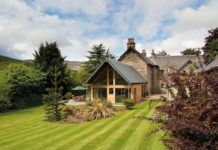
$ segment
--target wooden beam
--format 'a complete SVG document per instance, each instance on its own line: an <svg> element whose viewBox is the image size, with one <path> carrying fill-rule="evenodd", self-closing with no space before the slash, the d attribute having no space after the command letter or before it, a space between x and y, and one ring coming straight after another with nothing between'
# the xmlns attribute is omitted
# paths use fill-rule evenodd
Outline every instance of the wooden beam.
<svg viewBox="0 0 218 150"><path fill-rule="evenodd" d="M95 83L98 78L105 72L108 67L108 66L104 68L96 77L93 81L92 83Z"/></svg>
<svg viewBox="0 0 218 150"><path fill-rule="evenodd" d="M93 101L94 100L93 95L93 85L91 85L91 101Z"/></svg>
<svg viewBox="0 0 218 150"><path fill-rule="evenodd" d="M93 88L128 88L128 85L114 85L116 86L112 85L93 85ZM129 87L131 88L131 84Z"/></svg>

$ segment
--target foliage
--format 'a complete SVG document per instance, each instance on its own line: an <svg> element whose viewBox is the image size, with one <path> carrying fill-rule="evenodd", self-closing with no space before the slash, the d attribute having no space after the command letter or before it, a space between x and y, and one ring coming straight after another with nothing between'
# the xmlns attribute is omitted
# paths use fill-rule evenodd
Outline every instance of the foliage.
<svg viewBox="0 0 218 150"><path fill-rule="evenodd" d="M9 66L8 70L7 70L3 72L1 77L3 82L1 82L5 87L6 88L1 88L1 92L6 94L1 95L7 99L4 100L9 101L8 99L10 99L10 103L12 104L12 108L24 108L24 107L37 105L42 103L42 99L41 97L43 90L45 86L45 74L41 73L40 71L33 69L22 64L15 64Z"/></svg>
<svg viewBox="0 0 218 150"><path fill-rule="evenodd" d="M66 100L72 99L72 93L71 92L67 92L65 96L66 98Z"/></svg>
<svg viewBox="0 0 218 150"><path fill-rule="evenodd" d="M61 121L61 112L63 108L61 105L65 105L65 103L62 99L62 95L61 92L62 88L59 88L58 90L58 82L57 80L58 74L55 68L54 79L52 82L54 84L54 88L47 89L48 94L43 95L43 103L45 104L44 108L46 112L45 112L47 120Z"/></svg>
<svg viewBox="0 0 218 150"><path fill-rule="evenodd" d="M104 101L103 102L103 106L104 106L110 109L114 109L114 108L111 102L110 102L106 100Z"/></svg>
<svg viewBox="0 0 218 150"><path fill-rule="evenodd" d="M132 110L135 104L135 100L131 99L125 99L123 102L127 109L131 110L131 108Z"/></svg>
<svg viewBox="0 0 218 150"><path fill-rule="evenodd" d="M85 106L88 107L92 107L93 106L93 102L91 101L86 101L86 102Z"/></svg>
<svg viewBox="0 0 218 150"><path fill-rule="evenodd" d="M205 56L209 63L212 59L213 61L213 59L217 54L218 56L218 37L217 39L212 41L212 43L211 41L209 45L210 51L211 52L206 53Z"/></svg>
<svg viewBox="0 0 218 150"><path fill-rule="evenodd" d="M197 51L197 49L193 48L189 48L185 49L185 50L181 52L181 54L186 55L196 55Z"/></svg>
<svg viewBox="0 0 218 150"><path fill-rule="evenodd" d="M61 52L56 43L57 42L49 43L46 42L44 46L44 44L41 44L38 51L35 51L34 58L34 64L35 68L36 68L45 73L46 73L46 79L47 83L46 88L53 88L54 86L52 82L52 78L53 80L54 78L55 67L58 74L57 78L58 82L58 87L62 87L64 88L63 91L65 94L68 90L70 85L68 84L70 83L69 80L70 80L69 76L69 72L67 69L67 65L63 63L65 58L61 56Z"/></svg>
<svg viewBox="0 0 218 150"><path fill-rule="evenodd" d="M91 48L93 49L87 52L89 52L89 56L85 56L89 59L87 61L83 62L83 70L86 70L88 73L89 74L93 73L94 71L102 61L106 58L116 59L114 55L110 53L109 49L106 50L104 45L102 44L98 44L100 45L95 45Z"/></svg>
<svg viewBox="0 0 218 150"><path fill-rule="evenodd" d="M77 111L77 108L73 106L67 107L65 106L62 111L63 112L62 117L62 119L66 119L65 120L70 116L75 116Z"/></svg>
<svg viewBox="0 0 218 150"><path fill-rule="evenodd" d="M157 53L159 54L155 54L155 56L166 56L170 54L166 54L168 53L164 50L161 51Z"/></svg>
<svg viewBox="0 0 218 150"><path fill-rule="evenodd" d="M2 74L0 74L0 112L3 112L8 110L12 104L10 98L9 91L10 93L10 85L8 84L7 83Z"/></svg>
<svg viewBox="0 0 218 150"><path fill-rule="evenodd" d="M81 70L77 71L71 71L70 76L70 80L72 83L73 87L80 86L78 85L86 86L84 83L89 76L89 72L88 74L87 70Z"/></svg>
<svg viewBox="0 0 218 150"><path fill-rule="evenodd" d="M218 40L217 42L218 36L218 28L214 28L216 29L212 29L208 31L209 33L209 34L205 39L205 44L202 48L203 52L204 50L204 55L205 61L206 63L212 60L218 52Z"/></svg>
<svg viewBox="0 0 218 150"><path fill-rule="evenodd" d="M0 55L0 62L14 63L22 63L23 61L12 58Z"/></svg>
<svg viewBox="0 0 218 150"><path fill-rule="evenodd" d="M24 61L15 59L13 58L8 57L0 55L0 71L5 70L7 70L10 65L13 64L24 64L28 66L31 66L31 63L29 62Z"/></svg>
<svg viewBox="0 0 218 150"><path fill-rule="evenodd" d="M64 117L68 122L75 123L81 122L94 120L111 117L115 115L115 112L113 111L113 107L108 106L110 105L105 106L105 105L100 103L97 101L92 101L94 102L88 101L85 106L86 107L77 107L77 108L73 106L65 107L63 110L63 115Z"/></svg>
<svg viewBox="0 0 218 150"><path fill-rule="evenodd" d="M107 107L106 107L100 103L96 101L94 101L93 100L92 105L91 107L88 107L88 115L94 120L105 118L111 117L115 115L114 111L111 109Z"/></svg>
<svg viewBox="0 0 218 150"><path fill-rule="evenodd" d="M173 101L168 101L165 105L158 107L159 114L156 119L148 118L146 119L157 122L162 123L162 126L159 128L166 131L165 135L170 135L173 139L165 138L166 137L161 138L169 148L197 150L202 149L216 149L217 147L216 143L218 138L217 130L218 114L218 80L217 78L218 74L218 70L217 70L209 74L208 73L200 74L195 74L192 72L188 73L184 73L174 72L169 75L170 80L167 85L169 91L173 97ZM152 132L155 133L157 130Z"/></svg>

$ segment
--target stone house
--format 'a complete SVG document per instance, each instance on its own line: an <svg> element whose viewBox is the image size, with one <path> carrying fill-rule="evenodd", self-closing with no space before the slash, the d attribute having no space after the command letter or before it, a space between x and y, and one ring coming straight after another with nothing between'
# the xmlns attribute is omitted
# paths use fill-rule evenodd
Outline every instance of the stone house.
<svg viewBox="0 0 218 150"><path fill-rule="evenodd" d="M191 63L196 60L196 56L155 56L154 51L152 51L151 57L146 57L146 52L144 49L140 54L135 48L135 43L134 38L129 38L127 44L127 50L122 54L118 60L107 59L100 64L90 77L86 80L85 84L90 84L91 88L91 100L98 99L105 99L113 103L117 103L122 101L123 99L128 98L134 99L137 103L148 95L153 94L161 94L161 80L164 75L168 72L168 67L169 65L173 66L182 71L186 70Z"/></svg>

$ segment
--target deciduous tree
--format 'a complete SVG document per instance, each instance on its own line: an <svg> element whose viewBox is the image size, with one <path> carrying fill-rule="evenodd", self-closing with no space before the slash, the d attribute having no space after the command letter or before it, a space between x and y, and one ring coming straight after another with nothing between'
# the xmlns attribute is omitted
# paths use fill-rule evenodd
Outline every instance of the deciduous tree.
<svg viewBox="0 0 218 150"><path fill-rule="evenodd" d="M181 52L181 54L186 55L196 55L197 51L195 48L189 48L185 49L185 50Z"/></svg>
<svg viewBox="0 0 218 150"><path fill-rule="evenodd" d="M208 31L209 33L209 34L205 39L205 44L202 48L203 52L204 50L204 55L203 53L205 60L206 63L212 60L218 53L218 28L214 28L216 29L212 29Z"/></svg>

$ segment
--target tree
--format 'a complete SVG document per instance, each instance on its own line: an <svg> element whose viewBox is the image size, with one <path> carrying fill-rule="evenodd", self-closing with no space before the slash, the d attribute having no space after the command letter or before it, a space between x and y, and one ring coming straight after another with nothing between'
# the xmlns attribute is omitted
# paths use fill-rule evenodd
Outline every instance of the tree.
<svg viewBox="0 0 218 150"><path fill-rule="evenodd" d="M185 50L181 52L181 54L186 55L196 55L197 50L194 48L189 48L185 49Z"/></svg>
<svg viewBox="0 0 218 150"><path fill-rule="evenodd" d="M161 51L157 53L159 54L155 54L155 56L167 56L168 55L166 51L164 50Z"/></svg>
<svg viewBox="0 0 218 150"><path fill-rule="evenodd" d="M62 99L62 95L61 92L62 88L58 88L58 75L60 75L57 71L55 66L54 79L52 80L52 84L55 86L52 88L48 88L47 90L48 94L43 95L43 102L45 105L44 110L45 108L46 114L46 116L47 120L51 120L60 121L61 119L61 112L63 107L61 107L61 105L65 105L65 103Z"/></svg>
<svg viewBox="0 0 218 150"><path fill-rule="evenodd" d="M7 84L7 82L4 75L3 74L2 72L0 75L0 112L2 112L6 111L10 108L12 104L10 98L10 93L9 95L10 90L10 86L11 85Z"/></svg>
<svg viewBox="0 0 218 150"><path fill-rule="evenodd" d="M58 86L60 87L64 87L63 91L65 92L68 90L69 86L69 73L67 70L67 66L64 62L65 57L62 57L61 54L60 50L57 45L56 42L51 43L47 43L46 41L45 45L41 44L38 51L39 52L35 51L34 57L34 64L35 68L36 68L45 73L46 73L46 79L47 83L46 88L51 88L55 85L52 84L52 80L54 77L55 66L57 71L60 75L59 75L57 80L59 81Z"/></svg>
<svg viewBox="0 0 218 150"><path fill-rule="evenodd" d="M173 98L165 104L157 108L159 114L156 119L150 118L145 118L162 124L159 129L166 131L164 135L161 139L169 149L179 149L196 150L217 149L217 142L218 136L217 131L218 111L218 92L217 88L218 82L217 75L218 77L218 70L213 71L215 72L210 73L194 74L193 72L187 73L181 73L176 71L170 74L169 77L170 81L167 82L167 86L170 93ZM154 133L158 131L157 129L148 134L147 136Z"/></svg>
<svg viewBox="0 0 218 150"><path fill-rule="evenodd" d="M209 34L205 39L205 44L202 48L202 49L204 52L204 58L206 63L212 60L218 53L218 40L217 42L218 36L218 28L214 28L216 29L212 29L208 31L209 33Z"/></svg>
<svg viewBox="0 0 218 150"><path fill-rule="evenodd" d="M40 72L41 71L26 66L22 64L15 64L10 66L9 66L8 70L2 73L1 77L0 86L1 99L4 101L4 104L13 108L23 108L28 106L32 106L42 104L42 98L41 98L43 90L45 87L45 74Z"/></svg>
<svg viewBox="0 0 218 150"><path fill-rule="evenodd" d="M103 44L98 44L100 45L95 45L93 46L91 51L88 51L90 55L89 56L85 56L89 59L83 63L83 69L87 71L89 75L90 74L94 72L94 71L102 61L106 58L116 59L114 55L110 53L109 49L106 50Z"/></svg>

